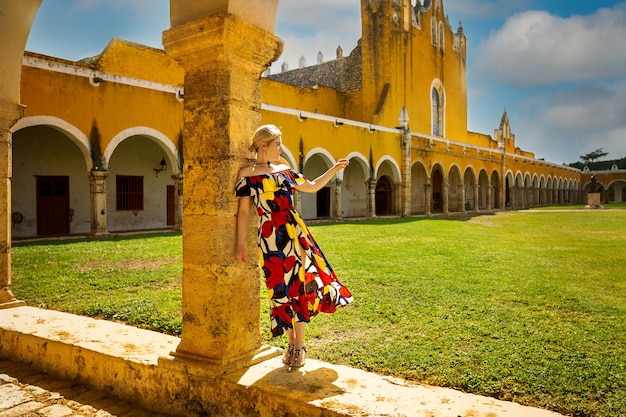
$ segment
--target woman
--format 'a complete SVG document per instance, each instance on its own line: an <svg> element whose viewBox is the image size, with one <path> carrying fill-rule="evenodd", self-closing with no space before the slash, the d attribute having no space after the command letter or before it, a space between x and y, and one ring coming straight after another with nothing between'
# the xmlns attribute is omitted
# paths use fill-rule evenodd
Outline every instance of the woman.
<svg viewBox="0 0 626 417"><path fill-rule="evenodd" d="M256 161L250 166L241 169L235 193L239 198L237 229L236 257L241 264L247 261L245 243L251 203L255 205L259 218L258 236L259 258L270 300L271 331L274 337L285 333L288 340L288 346L282 362L293 368L304 366L306 351L304 343L305 328L311 317L320 312L333 313L337 306L345 306L354 300L349 290L341 284L306 226L294 208L292 194L294 190L313 193L325 186L335 174L349 164L348 160L342 159L314 181L310 181L279 161L282 150L281 132L275 125L263 125L256 130L250 150L256 153Z"/></svg>

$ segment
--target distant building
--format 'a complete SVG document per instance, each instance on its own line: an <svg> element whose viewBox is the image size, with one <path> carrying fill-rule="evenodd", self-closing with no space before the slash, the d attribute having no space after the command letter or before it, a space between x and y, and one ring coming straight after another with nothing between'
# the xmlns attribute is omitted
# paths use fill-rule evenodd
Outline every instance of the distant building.
<svg viewBox="0 0 626 417"><path fill-rule="evenodd" d="M262 121L282 127L286 161L312 179L343 157L349 157L351 165L317 195L303 195L297 201L305 219L416 215L521 208L550 205L584 203L590 174L535 158L534 154L517 148L506 110L492 135L467 131L466 39L461 25L455 31L446 20L442 0L412 2L408 0L361 0L362 39L347 57L339 45L335 59L326 61L320 52L316 65L308 66L303 58L298 69L289 71L285 62L279 75L266 72L262 82ZM100 56L73 62L26 52L23 63L21 102L27 106L25 115L13 128L12 234L14 238L181 228L184 161L181 157L184 90L184 73L174 60L162 51L114 38ZM609 201L622 201L626 172L614 170L610 181L596 175ZM224 192L233 191L234 183L224 185ZM211 181L211 167L206 167L207 181Z"/></svg>

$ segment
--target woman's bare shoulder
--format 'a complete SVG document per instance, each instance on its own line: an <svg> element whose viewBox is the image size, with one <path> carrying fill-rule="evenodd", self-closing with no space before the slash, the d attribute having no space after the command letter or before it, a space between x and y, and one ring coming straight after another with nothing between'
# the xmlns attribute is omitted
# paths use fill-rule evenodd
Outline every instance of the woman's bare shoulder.
<svg viewBox="0 0 626 417"><path fill-rule="evenodd" d="M279 172L289 170L291 170L291 168L289 165L285 164L277 164L273 166L273 172Z"/></svg>

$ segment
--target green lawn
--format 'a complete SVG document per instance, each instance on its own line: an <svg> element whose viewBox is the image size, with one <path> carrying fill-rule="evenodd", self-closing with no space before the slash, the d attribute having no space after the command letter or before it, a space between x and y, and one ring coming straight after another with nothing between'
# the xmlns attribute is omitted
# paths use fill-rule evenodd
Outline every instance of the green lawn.
<svg viewBox="0 0 626 417"><path fill-rule="evenodd" d="M311 230L343 282L352 290L356 302L334 315L319 315L308 328L307 341L310 357L390 375L546 408L574 416L626 416L626 210L613 210L536 210L461 217L404 218L312 225ZM181 327L181 235L171 234L95 240L74 240L13 245L13 290L17 297L32 305L111 319L179 335ZM262 290L261 328L265 342L284 347L284 338L269 340L266 295Z"/></svg>

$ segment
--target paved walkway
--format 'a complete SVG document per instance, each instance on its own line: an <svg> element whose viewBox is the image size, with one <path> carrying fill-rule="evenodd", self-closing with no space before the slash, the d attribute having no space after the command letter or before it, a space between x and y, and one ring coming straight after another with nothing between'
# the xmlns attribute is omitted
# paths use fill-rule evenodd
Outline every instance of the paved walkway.
<svg viewBox="0 0 626 417"><path fill-rule="evenodd" d="M102 391L94 390L66 381L62 381L34 369L29 365L6 359L0 359L0 417L109 417L113 416L134 417L165 417L165 415L147 411L108 395Z"/></svg>

